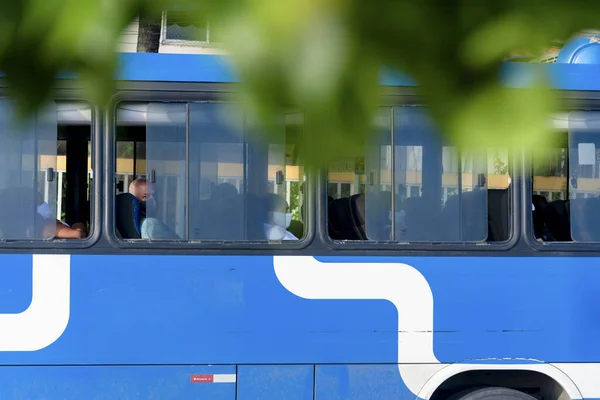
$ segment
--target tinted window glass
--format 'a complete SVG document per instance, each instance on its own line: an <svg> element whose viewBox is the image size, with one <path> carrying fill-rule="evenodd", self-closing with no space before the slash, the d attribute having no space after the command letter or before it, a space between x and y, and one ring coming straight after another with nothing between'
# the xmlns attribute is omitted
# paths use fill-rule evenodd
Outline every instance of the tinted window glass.
<svg viewBox="0 0 600 400"><path fill-rule="evenodd" d="M132 235L124 237L154 240L211 241L267 241L296 240L302 236L304 227L298 183L304 179L293 151L295 143L289 139L292 128L283 118L268 129L251 122L242 108L235 104L202 102L192 103L156 103L145 104L145 110L139 105L124 104L118 122L123 137L135 135L137 140L145 142L146 171L145 198L139 198L141 213L130 228ZM145 130L139 130L132 121L139 120L143 112L147 118L140 122ZM141 114L136 116L131 112L137 109Z"/></svg>
<svg viewBox="0 0 600 400"><path fill-rule="evenodd" d="M569 199L567 211L570 216L571 237L574 242L600 242L600 134L600 112L574 112L569 115L569 180Z"/></svg>
<svg viewBox="0 0 600 400"><path fill-rule="evenodd" d="M53 238L55 231L56 199L57 188L56 180L57 130L57 111L54 102L48 105L34 116L24 121L17 120L14 106L9 99L0 99L0 192L0 238L29 240Z"/></svg>
<svg viewBox="0 0 600 400"><path fill-rule="evenodd" d="M458 149L442 137L424 108L420 107L381 108L375 123L375 130L366 147L364 173L355 168L353 175L347 172L345 176L330 169L328 189L332 191L329 206L329 231L333 239L405 242L466 242L503 241L509 238L508 189L510 180L508 176L508 152L503 149ZM338 189L342 179L347 179L352 190L348 195ZM365 196L360 191L362 181L366 185Z"/></svg>

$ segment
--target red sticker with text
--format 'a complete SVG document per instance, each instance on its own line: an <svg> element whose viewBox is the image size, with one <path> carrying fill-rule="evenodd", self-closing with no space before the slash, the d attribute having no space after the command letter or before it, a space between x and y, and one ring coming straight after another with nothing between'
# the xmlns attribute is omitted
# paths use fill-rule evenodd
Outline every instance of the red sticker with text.
<svg viewBox="0 0 600 400"><path fill-rule="evenodd" d="M193 374L195 375L191 375L191 383L212 383L215 377L211 374Z"/></svg>

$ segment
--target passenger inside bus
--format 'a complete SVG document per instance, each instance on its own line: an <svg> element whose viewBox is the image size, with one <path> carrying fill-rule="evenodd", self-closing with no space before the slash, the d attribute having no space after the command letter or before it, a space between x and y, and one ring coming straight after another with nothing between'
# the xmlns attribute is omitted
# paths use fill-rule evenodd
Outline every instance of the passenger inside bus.
<svg viewBox="0 0 600 400"><path fill-rule="evenodd" d="M11 119L14 114L14 105L11 100L4 98L0 103L0 110L5 118L2 121L2 131L14 133L0 135L0 158L3 164L0 175L0 190L7 194L3 198L3 203L10 204L1 217L2 223L2 239L12 240L25 238L31 240L66 239L83 239L88 235L90 219L91 185L93 177L91 157L91 107L84 103L51 102L38 111L37 115L25 123L14 124Z"/></svg>
<svg viewBox="0 0 600 400"><path fill-rule="evenodd" d="M299 239L287 230L291 223L292 219L292 215L289 211L289 207L285 199L277 194L272 193L267 195L268 221L264 224L265 228L265 233L267 240L273 241L288 240L297 240Z"/></svg>
<svg viewBox="0 0 600 400"><path fill-rule="evenodd" d="M87 231L83 223L76 223L71 226L61 220L55 219L55 225L48 225L47 229L55 229L55 231L48 230L44 232L44 237L53 237L59 239L82 239L87 237ZM49 205L42 200L42 203L38 205L37 210L38 213L44 220L49 221L53 219L51 210Z"/></svg>
<svg viewBox="0 0 600 400"><path fill-rule="evenodd" d="M535 149L533 153L532 167L533 179L531 183L532 193L532 214L533 228L535 239L541 242L553 242L592 241L590 235L597 231L597 223L593 221L594 217L598 212L589 206L593 205L595 201L594 173L597 169L596 165L580 165L578 135L562 131L556 132L553 140ZM586 142L593 142L595 138L584 135L581 141ZM583 178L578 184L577 179L568 179L574 175L578 175ZM595 151L592 155L592 163L596 163Z"/></svg>
<svg viewBox="0 0 600 400"><path fill-rule="evenodd" d="M138 178L131 182L129 189L129 193L135 197L139 203L140 234L142 239L178 239L179 237L162 221L155 217L157 214L157 201L154 195L154 186L147 182L145 178Z"/></svg>
<svg viewBox="0 0 600 400"><path fill-rule="evenodd" d="M150 199L154 199L154 187L152 184L148 184L145 178L138 178L131 182L129 186L129 193L138 199L139 202L145 202Z"/></svg>
<svg viewBox="0 0 600 400"><path fill-rule="evenodd" d="M441 136L424 109L417 107L382 107L382 112L375 121L374 131L365 144L365 154L358 157L337 160L329 167L328 195L331 199L328 205L328 226L330 239L341 240L405 243L409 242L432 243L458 243L502 242L510 239L510 197L511 183L508 166L509 154L507 149L498 148L460 149Z"/></svg>
<svg viewBox="0 0 600 400"><path fill-rule="evenodd" d="M120 106L117 115L115 171L116 175L115 221L117 236L126 239L169 239L185 241L239 241L296 240L304 234L303 191L300 187L306 175L298 162L297 141L303 121L296 114L286 117L286 124L279 137L271 143L255 140L248 129L243 129L246 120L237 105L206 102L190 104L188 111L183 103L127 103ZM182 136L183 129L187 124L188 134ZM163 228L168 228L169 235L162 234ZM156 212L152 211L153 205L158 207ZM252 129L261 129L253 125Z"/></svg>

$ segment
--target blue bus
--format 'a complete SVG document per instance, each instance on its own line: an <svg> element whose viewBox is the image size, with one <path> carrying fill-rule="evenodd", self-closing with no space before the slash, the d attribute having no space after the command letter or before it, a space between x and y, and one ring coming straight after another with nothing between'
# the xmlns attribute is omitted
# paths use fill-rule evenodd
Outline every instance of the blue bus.
<svg viewBox="0 0 600 400"><path fill-rule="evenodd" d="M27 122L17 121L5 82L1 83L0 128L0 399L209 399L213 400L506 399L600 399L600 321L595 307L600 295L600 196L600 97L600 43L580 37L564 47L554 63L544 65L561 97L564 112L551 116L552 136L530 153L503 148L459 149L440 135L409 79L386 74L381 83L387 86L364 156L334 161L327 170L315 171L303 167L302 139L309 128L302 113L293 109L274 122L267 140L261 133L267 128L252 120L235 100L236 82L225 57L199 55L123 54L118 77L118 89L109 107L101 108L88 103L79 88L67 79L58 81L53 100ZM505 84L519 91L533 70L527 62L506 65Z"/></svg>

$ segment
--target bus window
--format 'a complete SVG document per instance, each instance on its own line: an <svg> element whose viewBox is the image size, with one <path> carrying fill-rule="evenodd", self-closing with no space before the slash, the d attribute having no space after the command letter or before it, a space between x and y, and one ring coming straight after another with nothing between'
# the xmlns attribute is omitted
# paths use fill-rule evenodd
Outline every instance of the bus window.
<svg viewBox="0 0 600 400"><path fill-rule="evenodd" d="M56 220L60 222L57 226L56 238L65 239L82 239L89 236L92 228L91 220L92 186L93 182L91 132L91 106L86 103L58 102L58 142L56 179L57 183L56 202Z"/></svg>
<svg viewBox="0 0 600 400"><path fill-rule="evenodd" d="M533 177L532 188L532 211L533 231L536 239L540 241L571 241L570 229L567 214L570 194L567 183L569 172L569 166L568 135L566 131L556 134L557 140L549 142L548 146L540 146L533 151L532 158L532 173Z"/></svg>
<svg viewBox="0 0 600 400"><path fill-rule="evenodd" d="M578 112L568 114L559 114L553 118L553 122L558 131L555 136L559 138L553 142L551 147L537 149L533 155L533 183L532 210L533 230L536 240L543 242L576 242L589 243L600 242L600 226L598 217L600 210L600 153L598 149L600 145L600 112L594 111Z"/></svg>
<svg viewBox="0 0 600 400"><path fill-rule="evenodd" d="M0 122L2 134L0 138L0 159L3 165L0 169L0 198L3 206L0 215L0 239L6 240L80 239L86 237L89 229L89 145L91 121L91 109L81 104L69 104L62 102L52 102L37 112L35 116L25 121L16 121L14 106L10 100L3 98L0 102ZM74 227L68 225L75 222L80 222Z"/></svg>
<svg viewBox="0 0 600 400"><path fill-rule="evenodd" d="M119 105L117 115L116 171L117 191L115 222L118 236L125 239L184 241L279 241L300 239L304 234L300 186L303 174L295 154L298 127L291 115L274 122L265 137L266 128L253 123L238 105L218 102L176 103L153 102L149 103L123 103ZM145 190L136 194L136 187L141 181Z"/></svg>
<svg viewBox="0 0 600 400"><path fill-rule="evenodd" d="M570 218L571 239L576 242L600 242L600 120L600 112L596 111L588 112L573 112L569 115L568 138L568 175L569 201L567 214Z"/></svg>
<svg viewBox="0 0 600 400"><path fill-rule="evenodd" d="M445 142L422 107L387 107L380 110L363 159L353 163L348 160L336 163L329 168L329 233L333 240L363 240L383 242L502 242L510 238L508 150L504 149L459 149ZM347 195L341 190L342 185L348 185L349 191Z"/></svg>

